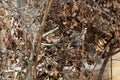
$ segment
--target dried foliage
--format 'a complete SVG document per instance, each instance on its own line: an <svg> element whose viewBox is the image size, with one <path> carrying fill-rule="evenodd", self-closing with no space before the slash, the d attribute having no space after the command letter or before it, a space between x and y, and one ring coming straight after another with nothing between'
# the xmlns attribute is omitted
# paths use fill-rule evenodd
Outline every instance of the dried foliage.
<svg viewBox="0 0 120 80"><path fill-rule="evenodd" d="M0 3L0 80L105 80L102 77L104 70L109 58L114 55L120 51L120 4L119 0L1 0ZM99 70L98 73L96 73L96 70ZM103 61L103 64L99 64Z"/></svg>

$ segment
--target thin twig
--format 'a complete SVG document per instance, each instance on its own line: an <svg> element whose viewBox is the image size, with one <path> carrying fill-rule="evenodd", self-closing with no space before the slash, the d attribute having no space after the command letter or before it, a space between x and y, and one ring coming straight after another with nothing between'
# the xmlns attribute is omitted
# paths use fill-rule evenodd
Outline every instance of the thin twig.
<svg viewBox="0 0 120 80"><path fill-rule="evenodd" d="M112 73L113 75L112 70L112 66L113 68L112 63L112 55L111 57L111 80L112 80Z"/></svg>
<svg viewBox="0 0 120 80"><path fill-rule="evenodd" d="M101 80L105 69L107 63L109 59L109 57L107 57L104 61L104 62L100 70L99 74L97 78L97 80Z"/></svg>
<svg viewBox="0 0 120 80"><path fill-rule="evenodd" d="M82 47L81 54L82 52L82 57L84 57L84 54L85 44L84 44L86 32L87 32L87 28L84 28L82 31Z"/></svg>
<svg viewBox="0 0 120 80"><path fill-rule="evenodd" d="M116 51L113 53L109 55L112 56L120 52L120 49Z"/></svg>
<svg viewBox="0 0 120 80"><path fill-rule="evenodd" d="M40 53L40 49L42 37L44 30L45 20L46 22L47 16L51 6L52 0L47 0L46 3L46 7L45 12L43 17L42 22L40 26L38 36L37 43L35 47L35 57L36 55L35 61L33 73L33 79L36 80L37 80L37 72L36 68L37 66L38 54Z"/></svg>
<svg viewBox="0 0 120 80"><path fill-rule="evenodd" d="M97 59L97 62L101 59L102 55L106 53L105 52L110 45L113 41L115 39L112 39L106 46L104 50L102 52L99 59ZM98 63L96 63L92 71L89 75L87 79L88 80L89 80L92 75L94 70L95 70L95 66L96 67Z"/></svg>
<svg viewBox="0 0 120 80"><path fill-rule="evenodd" d="M107 54L107 55L102 66L98 75L97 80L102 80L102 78L106 65L109 60L109 57L110 59L112 52L113 54L114 49L113 51L113 46L111 46L110 49L109 54ZM109 44L110 45L114 40L113 38Z"/></svg>
<svg viewBox="0 0 120 80"><path fill-rule="evenodd" d="M56 28L49 31L43 34L42 37L44 37L50 34L59 29L57 26Z"/></svg>

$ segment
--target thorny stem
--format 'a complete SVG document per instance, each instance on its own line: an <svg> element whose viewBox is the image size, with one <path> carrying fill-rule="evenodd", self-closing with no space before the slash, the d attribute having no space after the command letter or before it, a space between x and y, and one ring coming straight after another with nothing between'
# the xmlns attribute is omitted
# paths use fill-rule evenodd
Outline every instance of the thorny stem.
<svg viewBox="0 0 120 80"><path fill-rule="evenodd" d="M37 65L38 55L40 52L41 41L44 30L45 21L46 21L49 10L51 6L52 0L46 0L46 7L45 12L43 17L42 22L39 28L38 39L37 38L37 43L35 47L35 54L36 58L35 56L35 62L33 72L33 80L37 80L37 70L36 69Z"/></svg>

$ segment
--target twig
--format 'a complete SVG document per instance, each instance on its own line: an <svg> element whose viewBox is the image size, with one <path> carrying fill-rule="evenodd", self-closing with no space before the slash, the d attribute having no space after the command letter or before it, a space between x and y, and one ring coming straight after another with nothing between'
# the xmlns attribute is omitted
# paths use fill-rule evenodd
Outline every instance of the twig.
<svg viewBox="0 0 120 80"><path fill-rule="evenodd" d="M112 80L112 73L113 75L112 69L113 65L112 67L112 55L110 59L111 61L111 80Z"/></svg>
<svg viewBox="0 0 120 80"><path fill-rule="evenodd" d="M110 52L107 56L104 62L102 67L100 70L97 80L101 80L103 75L105 67L110 57L113 57L111 55L115 51L111 49ZM111 74L112 74L112 71L111 71ZM112 75L111 78L112 78ZM112 64L112 63L111 63ZM111 67L112 68L112 67ZM112 69L111 69L112 70Z"/></svg>
<svg viewBox="0 0 120 80"><path fill-rule="evenodd" d="M114 51L113 46L111 46L110 49L109 54L107 54L107 55L102 66L98 75L97 80L101 80L104 72L104 70L108 61L110 60L108 59L112 56L111 55ZM115 39L112 39L109 44L110 45L114 40Z"/></svg>
<svg viewBox="0 0 120 80"><path fill-rule="evenodd" d="M44 36L41 37L44 37L50 34L59 29L57 26L56 28L49 31L42 35Z"/></svg>
<svg viewBox="0 0 120 80"><path fill-rule="evenodd" d="M104 62L100 70L99 74L97 78L97 80L101 80L104 72L104 70L109 59L109 57L107 57L104 61Z"/></svg>
<svg viewBox="0 0 120 80"><path fill-rule="evenodd" d="M41 45L46 46L53 46L54 44L42 43L41 44Z"/></svg>
<svg viewBox="0 0 120 80"><path fill-rule="evenodd" d="M112 56L120 52L120 50L118 50L113 53L109 55Z"/></svg>
<svg viewBox="0 0 120 80"><path fill-rule="evenodd" d="M83 27L82 30L82 48L81 52L82 58L82 65L84 62L84 58L85 46L84 41L85 43L85 37L87 30L88 29ZM84 65L81 66L84 67ZM83 73L85 72L80 72ZM83 75L82 76L83 78Z"/></svg>
<svg viewBox="0 0 120 80"><path fill-rule="evenodd" d="M35 62L33 72L33 79L36 80L37 80L37 72L36 68L37 66L38 54L40 53L40 49L42 37L44 30L45 21L46 21L49 10L51 6L52 0L46 0L46 7L45 11L42 22L40 26L38 36L37 43L35 47L35 57L36 55Z"/></svg>
<svg viewBox="0 0 120 80"><path fill-rule="evenodd" d="M8 70L4 70L0 72L0 73L4 73L15 72L20 72L24 73L24 71L20 69L12 69Z"/></svg>
<svg viewBox="0 0 120 80"><path fill-rule="evenodd" d="M106 53L105 52L110 45L113 41L115 39L112 39L106 46L104 50L102 52L99 59L97 59L97 62L101 59L102 55ZM94 70L98 63L96 63L91 73L91 74L90 73L87 79L88 80L89 80L91 76L92 75ZM104 62L105 62L105 61L104 60Z"/></svg>
<svg viewBox="0 0 120 80"><path fill-rule="evenodd" d="M84 49L85 49L84 45L85 37L87 30L87 28L84 28L82 31L82 47L81 54L82 52L82 57L84 57Z"/></svg>

